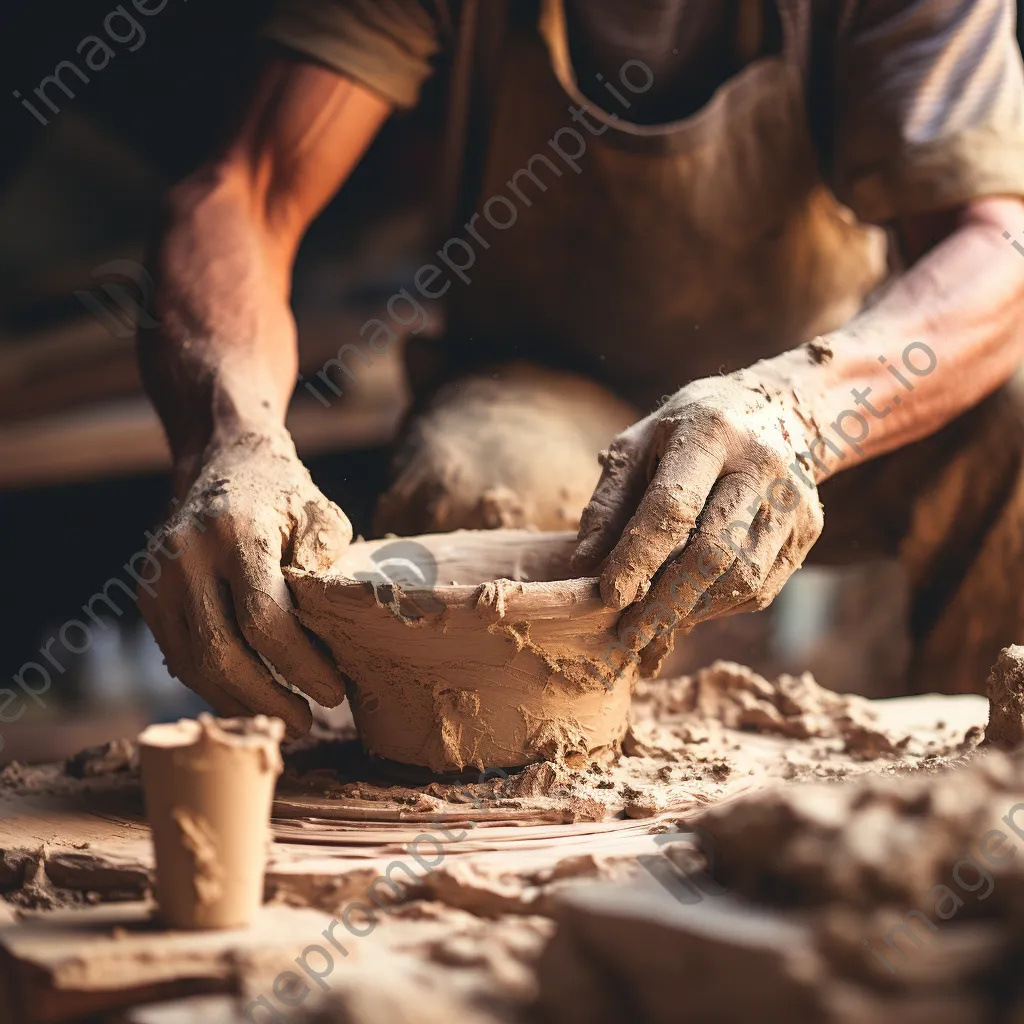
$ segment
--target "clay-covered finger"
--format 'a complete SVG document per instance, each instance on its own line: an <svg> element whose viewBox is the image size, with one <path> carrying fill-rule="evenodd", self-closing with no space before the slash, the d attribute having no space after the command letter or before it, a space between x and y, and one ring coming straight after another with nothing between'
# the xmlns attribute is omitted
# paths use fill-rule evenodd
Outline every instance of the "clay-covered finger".
<svg viewBox="0 0 1024 1024"><path fill-rule="evenodd" d="M237 623L248 644L274 666L275 670L289 683L325 707L335 707L345 698L345 685L339 671L330 658L305 631L295 614L293 601L279 565L270 557L254 557L242 552L231 567L228 579Z"/></svg>
<svg viewBox="0 0 1024 1024"><path fill-rule="evenodd" d="M175 674L181 682L209 704L220 717L244 717L250 714L249 709L220 686L191 666L179 666L179 672Z"/></svg>
<svg viewBox="0 0 1024 1024"><path fill-rule="evenodd" d="M757 521L760 505L756 485L742 474L732 473L720 478L713 487L693 533L680 554L669 563L657 578L644 600L626 611L619 623L619 637L634 651L643 649L655 636L687 625L687 618L694 608L706 602L706 595L721 577L731 571L739 558L746 557L752 523Z"/></svg>
<svg viewBox="0 0 1024 1024"><path fill-rule="evenodd" d="M206 687L217 686L251 712L279 717L284 721L291 736L301 736L308 732L312 722L311 708L303 698L278 684L255 652L249 647L234 621L228 598L215 578L207 574L196 574L187 580L185 611L193 641L195 674Z"/></svg>
<svg viewBox="0 0 1024 1024"><path fill-rule="evenodd" d="M205 679L196 669L192 656L193 644L187 620L183 610L184 586L178 580L173 593L165 594L159 602L147 595L140 594L139 604L145 621L164 656L164 661L169 673L202 698L220 715L230 717L249 714L244 706L211 680Z"/></svg>
<svg viewBox="0 0 1024 1024"><path fill-rule="evenodd" d="M178 565L165 566L157 590L152 587L139 588L137 598L138 607L163 656L169 674L183 681L183 673L190 667L192 660L191 636L184 612L185 592L184 583Z"/></svg>
<svg viewBox="0 0 1024 1024"><path fill-rule="evenodd" d="M312 571L327 571L339 557L352 539L352 529L350 521L341 509L334 503L322 497L306 502L301 519L296 528L288 563L302 569Z"/></svg>
<svg viewBox="0 0 1024 1024"><path fill-rule="evenodd" d="M784 543L773 565L769 571L758 593L742 603L730 606L721 612L721 616L731 615L762 610L768 607L802 563L806 551L805 546L794 532ZM702 616L695 616L692 625L697 623L713 616Z"/></svg>
<svg viewBox="0 0 1024 1024"><path fill-rule="evenodd" d="M656 470L637 508L612 552L601 576L601 594L605 603L612 608L624 608L646 595L653 578L674 552L687 542L723 468L725 455L719 444L704 432L691 433L678 431L669 438Z"/></svg>
<svg viewBox="0 0 1024 1024"><path fill-rule="evenodd" d="M774 597L768 586L770 573L777 569L780 555L787 541L792 535L792 523L785 513L780 513L767 501L760 509L743 538L734 534L733 541L738 555L727 571L709 587L705 598L693 611L693 622L683 621L682 626L730 614L731 610L742 605L759 609L766 607ZM790 564L790 573L796 567Z"/></svg>
<svg viewBox="0 0 1024 1024"><path fill-rule="evenodd" d="M606 450L599 453L602 470L601 477L590 500L582 512L578 534L578 544L570 562L574 571L585 574L595 572L617 542L640 500L647 482L646 467L637 444L619 438Z"/></svg>

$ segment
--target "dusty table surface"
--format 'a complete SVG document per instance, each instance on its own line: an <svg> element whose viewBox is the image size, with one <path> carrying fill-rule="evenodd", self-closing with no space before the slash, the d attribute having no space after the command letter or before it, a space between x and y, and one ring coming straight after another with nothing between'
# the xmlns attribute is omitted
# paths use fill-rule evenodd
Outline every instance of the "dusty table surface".
<svg viewBox="0 0 1024 1024"><path fill-rule="evenodd" d="M959 761L979 743L988 707L982 697L930 695L873 702L824 692L808 677L764 680L739 666L718 663L692 677L641 683L634 698L633 724L621 752L606 751L574 763L548 762L484 781L395 777L394 769L367 761L353 740L321 738L290 751L275 806L266 880L267 906L259 926L247 932L166 933L149 922L152 857L137 776L131 764L102 758L73 778L62 765L7 768L0 779L0 947L9 1019L25 1024L71 1020L87 1006L108 1011L162 1001L168 1022L196 1011L173 1000L203 995L203 1020L245 1020L242 1009L255 998L266 999L275 1012L298 1013L321 998L361 1003L369 979L401 969L406 983L382 986L392 1004L365 1012L397 1016L402 998L421 1005L424 995L468 1020L523 1020L536 994L536 963L553 931L552 908L575 887L596 880L630 881L664 895L650 859L665 857L664 834L727 802L801 781L838 781L866 774L920 773ZM308 990L298 1010L274 992L275 970L292 970L311 944L332 949L322 934L331 924L346 953L335 952L328 978L300 975ZM110 1020L159 1021L157 1006Z"/></svg>

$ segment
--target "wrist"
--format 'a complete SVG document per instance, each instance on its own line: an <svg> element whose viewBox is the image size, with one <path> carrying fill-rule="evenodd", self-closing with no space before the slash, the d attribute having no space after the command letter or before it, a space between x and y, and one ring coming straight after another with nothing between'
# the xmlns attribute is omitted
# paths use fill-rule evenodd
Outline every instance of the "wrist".
<svg viewBox="0 0 1024 1024"><path fill-rule="evenodd" d="M818 482L889 449L905 418L902 397L883 368L887 339L862 329L842 328L764 362L771 364L766 371L784 382L794 393L794 410L808 428L808 442L815 454L814 465Z"/></svg>
<svg viewBox="0 0 1024 1024"><path fill-rule="evenodd" d="M832 336L821 336L806 344L754 364L749 370L773 392L773 399L784 402L791 415L790 422L801 434L800 440L792 439L805 473L819 485L841 468L845 457L832 438L833 421L832 406L834 346Z"/></svg>
<svg viewBox="0 0 1024 1024"><path fill-rule="evenodd" d="M278 419L271 417L248 419L233 416L216 422L204 442L175 454L172 463L172 487L176 496L182 500L205 470L213 464L232 460L237 455L247 459L258 453L278 459L297 460L298 456L290 432Z"/></svg>

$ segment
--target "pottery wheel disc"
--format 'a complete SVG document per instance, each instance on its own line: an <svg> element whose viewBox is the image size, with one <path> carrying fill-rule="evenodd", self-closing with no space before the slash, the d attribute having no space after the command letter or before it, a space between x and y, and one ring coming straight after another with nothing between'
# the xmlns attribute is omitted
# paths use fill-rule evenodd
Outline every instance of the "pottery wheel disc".
<svg viewBox="0 0 1024 1024"><path fill-rule="evenodd" d="M565 822L566 810L549 806L551 799L499 799L493 791L497 783L517 772L482 773L475 769L460 773L434 774L427 769L365 755L357 741L321 744L289 760L293 768L279 781L271 816L281 823L297 819L320 822L345 822L355 825L409 825L418 823L496 825Z"/></svg>

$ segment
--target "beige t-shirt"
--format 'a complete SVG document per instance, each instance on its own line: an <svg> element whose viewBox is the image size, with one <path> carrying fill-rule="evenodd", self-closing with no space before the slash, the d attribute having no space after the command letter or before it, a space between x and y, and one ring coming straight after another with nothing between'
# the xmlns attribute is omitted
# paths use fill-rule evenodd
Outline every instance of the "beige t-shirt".
<svg viewBox="0 0 1024 1024"><path fill-rule="evenodd" d="M865 223L885 223L901 215L951 207L985 195L1024 195L1024 69L1015 36L1015 0L777 0L780 10L796 27L801 68L824 167L837 196ZM651 97L650 119L684 116L707 101L733 51L723 42L732 35L734 0L564 0L573 59L580 82L602 67L616 67L630 57L658 67L659 94ZM270 38L352 77L402 109L414 106L436 56L452 39L450 5L432 0L280 0L265 32Z"/></svg>

